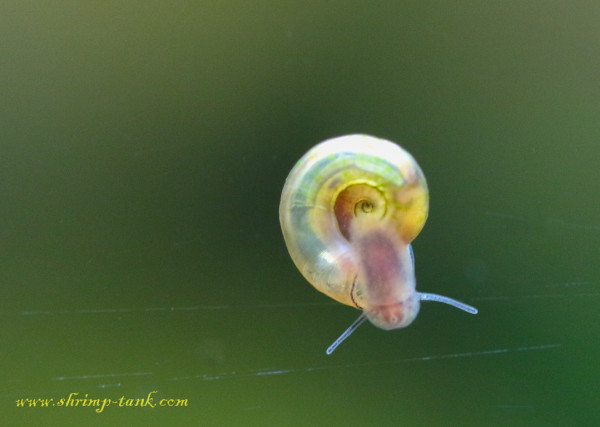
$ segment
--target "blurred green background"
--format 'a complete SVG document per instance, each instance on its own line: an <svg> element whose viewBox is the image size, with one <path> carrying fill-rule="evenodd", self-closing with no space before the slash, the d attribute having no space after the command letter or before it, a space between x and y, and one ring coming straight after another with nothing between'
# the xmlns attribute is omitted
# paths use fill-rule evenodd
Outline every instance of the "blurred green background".
<svg viewBox="0 0 600 427"><path fill-rule="evenodd" d="M0 408L7 425L264 425L594 425L600 422L598 289L600 116L600 3L578 1L428 2L282 1L127 1L7 1L0 4L0 385ZM440 304L424 304L417 320L408 329L386 332L365 324L330 357L323 351L357 316L356 310L335 303L308 285L289 259L279 228L278 202L286 175L303 153L323 139L359 131L398 142L416 157L429 182L431 201L429 221L414 244L419 290L452 296L480 308L476 317ZM156 390L155 398L189 399L186 408L107 408L100 414L88 407L17 408L16 399L81 397L98 398L141 398Z"/></svg>

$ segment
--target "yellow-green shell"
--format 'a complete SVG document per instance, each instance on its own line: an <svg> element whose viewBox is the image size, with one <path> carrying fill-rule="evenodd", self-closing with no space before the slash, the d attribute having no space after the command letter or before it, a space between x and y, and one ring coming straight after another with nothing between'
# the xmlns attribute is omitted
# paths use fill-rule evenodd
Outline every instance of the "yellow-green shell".
<svg viewBox="0 0 600 427"><path fill-rule="evenodd" d="M315 288L341 303L368 310L370 303L368 293L361 281L360 264L351 244L352 236L363 236L374 230L395 242L400 251L407 251L402 257L410 256L409 244L416 237L423 227L428 215L428 191L426 181L422 171L411 155L401 147L389 141L366 135L348 135L324 141L311 149L300 159L291 171L283 189L279 212L281 225L286 245L295 264L302 274ZM411 297L414 292L414 280L404 289L397 290L399 299ZM409 274L415 275L411 265Z"/></svg>

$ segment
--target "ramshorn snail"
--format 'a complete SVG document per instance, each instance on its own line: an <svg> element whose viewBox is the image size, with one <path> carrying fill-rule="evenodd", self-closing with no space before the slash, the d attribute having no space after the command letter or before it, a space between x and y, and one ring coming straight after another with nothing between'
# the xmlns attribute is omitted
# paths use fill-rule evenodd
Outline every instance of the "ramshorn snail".
<svg viewBox="0 0 600 427"><path fill-rule="evenodd" d="M291 257L302 274L315 288L341 303L363 310L362 314L327 350L328 355L366 319L385 330L407 327L416 317L420 307L420 301L436 301L448 304L475 315L478 309L442 295L417 292L412 248L410 244L423 227L428 215L429 197L427 184L422 171L411 155L399 146L389 141L366 135L348 135L327 140L315 146L302 157L290 172L282 192L279 213L284 238Z"/></svg>

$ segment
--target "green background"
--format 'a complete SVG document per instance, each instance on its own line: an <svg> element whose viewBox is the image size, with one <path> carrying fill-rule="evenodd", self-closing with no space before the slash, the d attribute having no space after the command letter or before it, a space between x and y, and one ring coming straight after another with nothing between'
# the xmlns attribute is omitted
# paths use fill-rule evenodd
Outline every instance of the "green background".
<svg viewBox="0 0 600 427"><path fill-rule="evenodd" d="M600 3L579 1L426 2L284 1L138 1L19 1L0 4L0 409L7 424L187 425L590 425L600 423L598 291L600 125ZM429 222L414 243L419 290L447 295L476 306L481 312L475 317L441 304L425 303L417 320L405 330L386 332L365 324L330 357L323 351L357 316L356 310L335 303L309 286L291 262L279 230L278 203L286 174L305 151L324 139L358 131L400 142L418 161L428 179L431 201ZM156 398L188 398L187 408L107 408L99 415L91 408L15 408L17 398L67 398L70 392L91 398L142 398L156 389Z"/></svg>

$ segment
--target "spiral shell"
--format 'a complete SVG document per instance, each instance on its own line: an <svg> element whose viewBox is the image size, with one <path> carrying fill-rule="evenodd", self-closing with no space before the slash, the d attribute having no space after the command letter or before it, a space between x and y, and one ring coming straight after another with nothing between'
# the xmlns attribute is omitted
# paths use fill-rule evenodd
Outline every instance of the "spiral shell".
<svg viewBox="0 0 600 427"><path fill-rule="evenodd" d="M279 212L282 230L289 253L300 272L315 288L341 303L362 309L371 322L385 330L408 326L419 311L419 297L415 290L415 276L410 243L422 229L428 214L428 188L422 171L411 155L399 146L389 141L366 135L348 135L324 141L307 152L292 169L283 188Z"/></svg>

